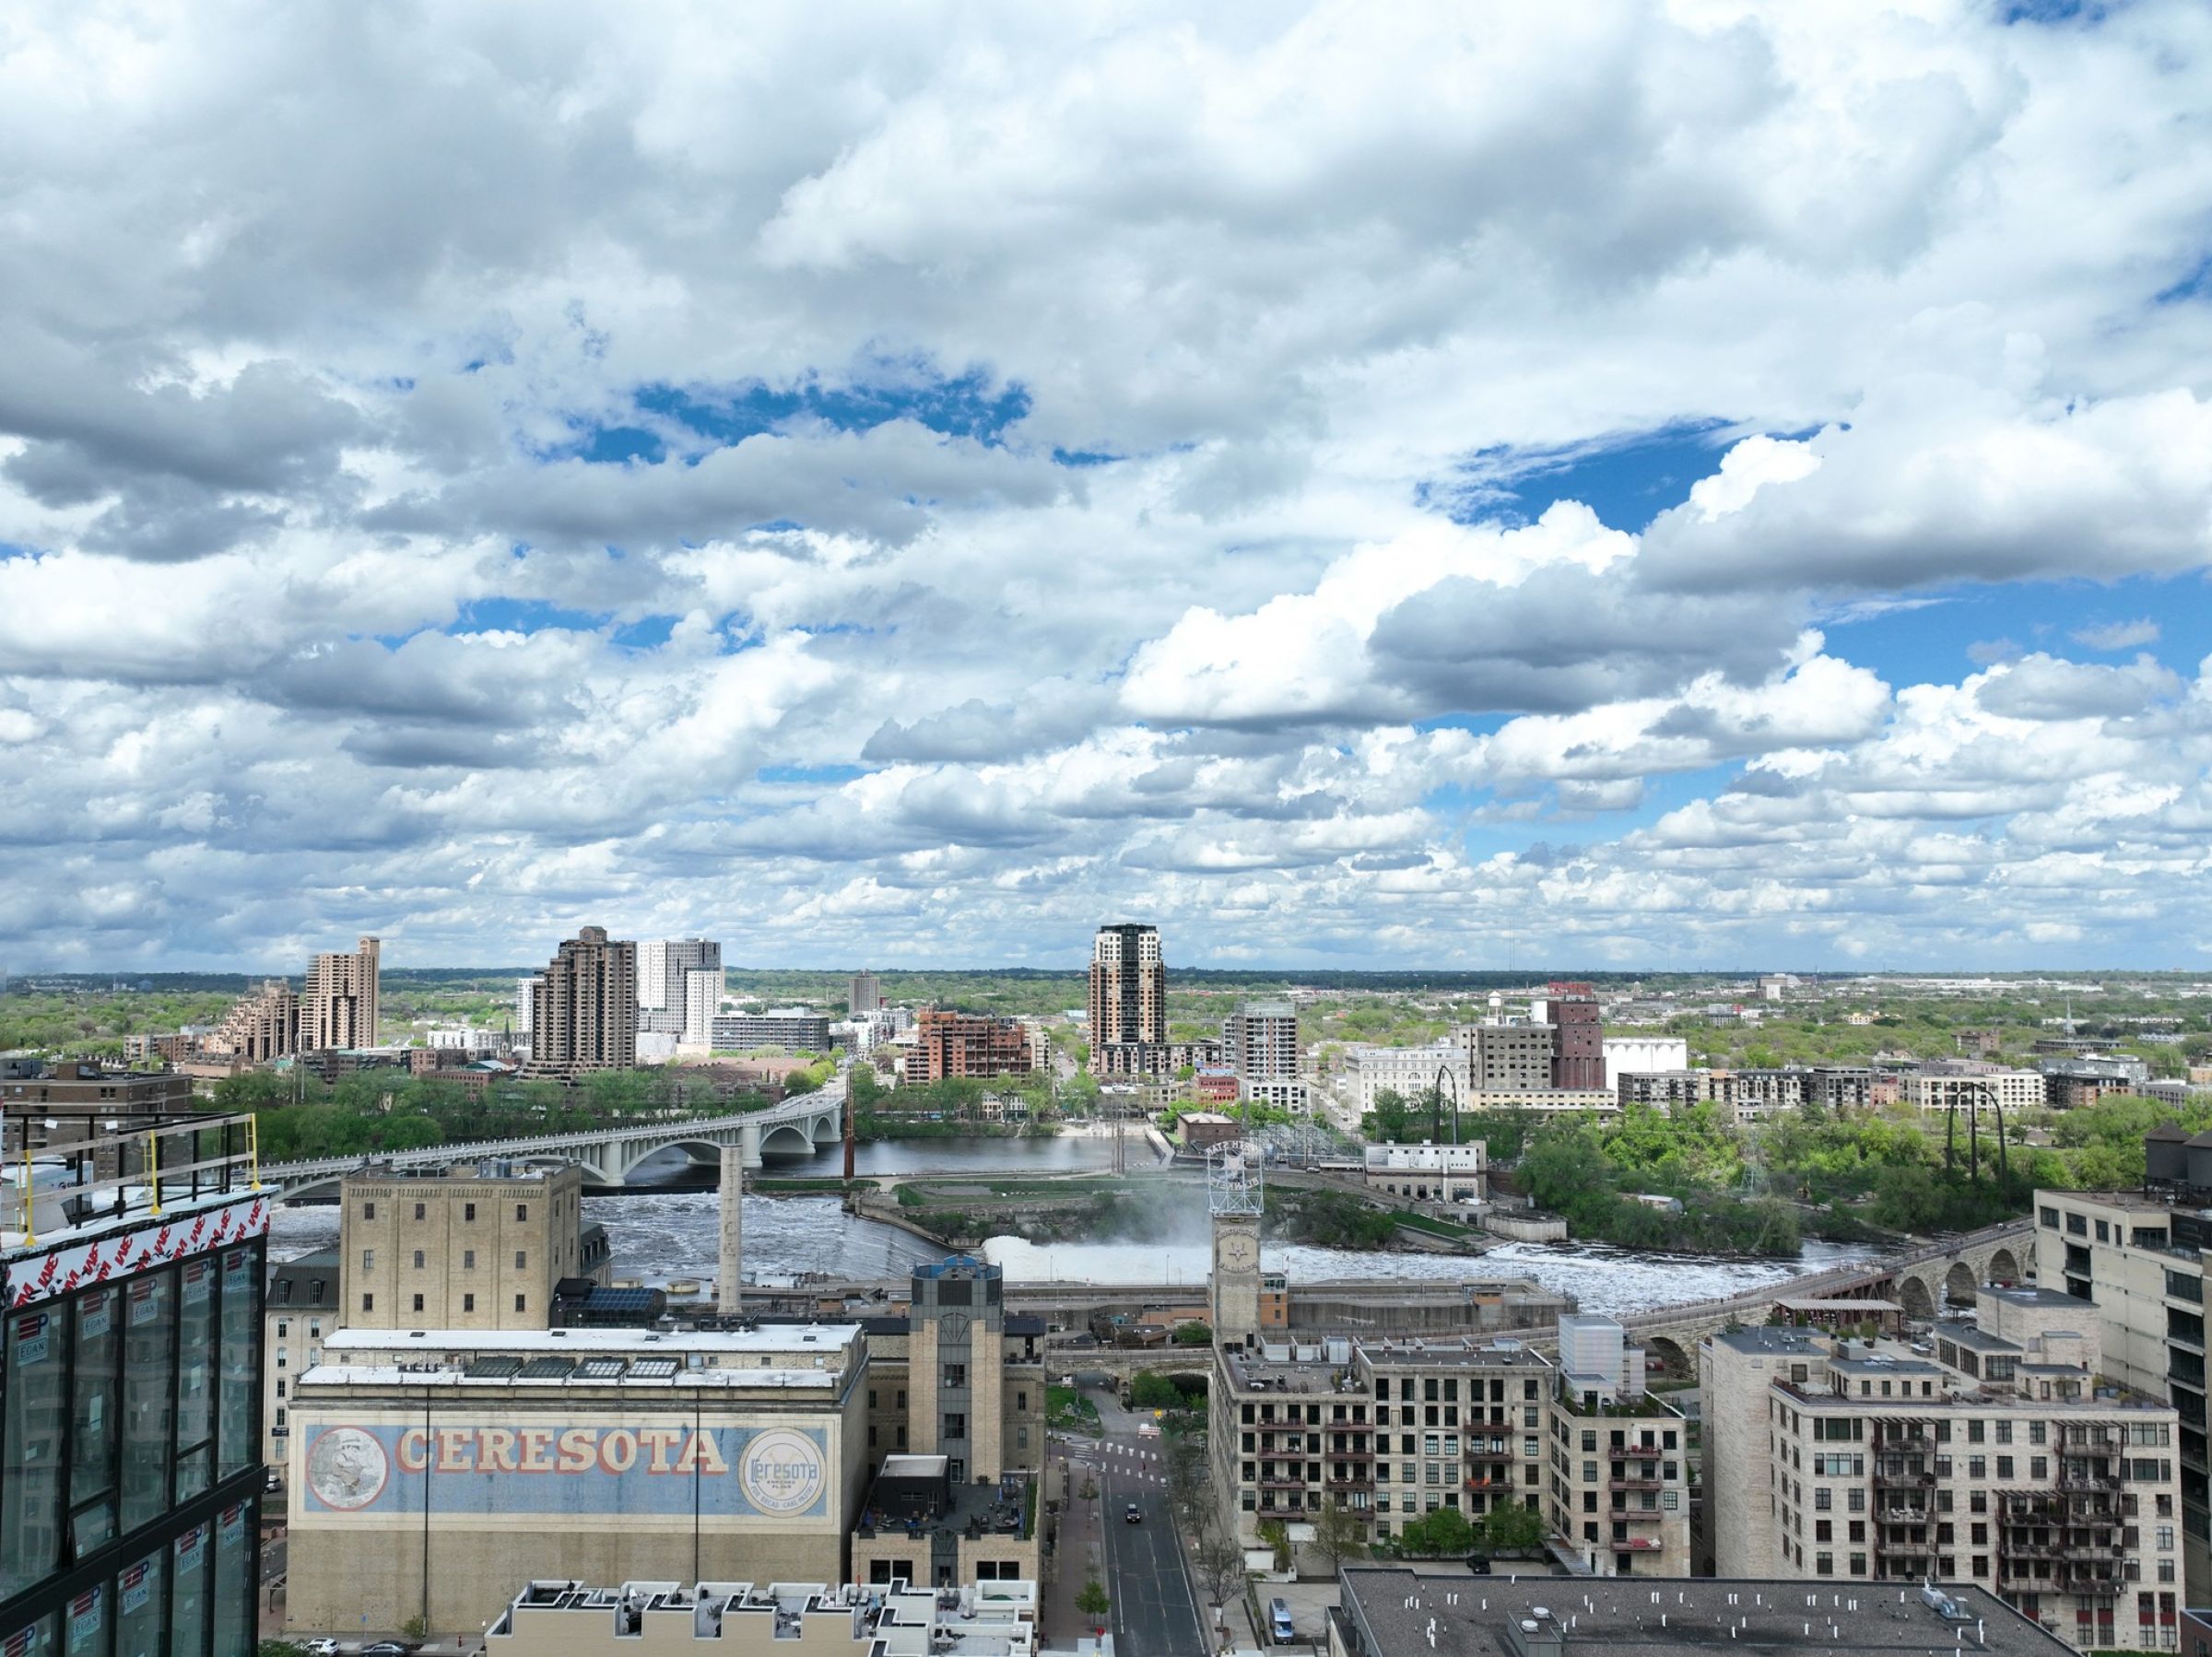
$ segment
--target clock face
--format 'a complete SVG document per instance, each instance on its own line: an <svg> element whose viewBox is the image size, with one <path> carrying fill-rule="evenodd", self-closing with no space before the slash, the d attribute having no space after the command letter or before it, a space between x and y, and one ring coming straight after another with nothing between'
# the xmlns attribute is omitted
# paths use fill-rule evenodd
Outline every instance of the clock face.
<svg viewBox="0 0 2212 1657"><path fill-rule="evenodd" d="M1246 1234L1237 1232L1226 1236L1219 1244L1218 1259L1221 1265L1228 1269L1239 1271L1249 1270L1257 1263L1258 1249L1255 1241Z"/></svg>

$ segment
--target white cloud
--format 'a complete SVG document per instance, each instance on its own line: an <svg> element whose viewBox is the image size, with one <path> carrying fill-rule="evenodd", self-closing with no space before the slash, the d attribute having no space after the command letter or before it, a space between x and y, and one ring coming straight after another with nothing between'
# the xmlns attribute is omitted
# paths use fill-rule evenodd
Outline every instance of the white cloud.
<svg viewBox="0 0 2212 1657"><path fill-rule="evenodd" d="M245 1L195 10L47 3L0 16L0 739L38 800L0 832L0 873L29 898L0 929L11 962L281 967L315 941L380 930L398 960L530 959L582 919L761 939L756 959L1073 959L1102 914L1158 913L1184 960L2013 958L2032 949L2101 960L2208 929L2212 677L2160 652L2158 602L2040 584L2197 579L2212 551L2212 306L2156 299L2202 264L2212 188L2170 135L2197 115L2210 33L2200 8L2148 3L2053 29L1952 0L1865 11L1677 0L1541 7L945 8L665 6L648 26L582 8L428 12L409 24ZM2024 582L1995 620L1966 601Z"/></svg>

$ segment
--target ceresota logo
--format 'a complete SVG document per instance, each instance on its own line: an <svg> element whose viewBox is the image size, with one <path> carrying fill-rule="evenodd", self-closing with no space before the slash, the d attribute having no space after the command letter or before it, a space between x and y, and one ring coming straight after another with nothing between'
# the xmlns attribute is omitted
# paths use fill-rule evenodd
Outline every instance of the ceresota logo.
<svg viewBox="0 0 2212 1657"><path fill-rule="evenodd" d="M821 1450L810 1438L785 1428L756 1433L745 1445L739 1463L739 1484L747 1499L761 1513L775 1516L792 1516L806 1512L818 1503L824 1490L825 1472Z"/></svg>

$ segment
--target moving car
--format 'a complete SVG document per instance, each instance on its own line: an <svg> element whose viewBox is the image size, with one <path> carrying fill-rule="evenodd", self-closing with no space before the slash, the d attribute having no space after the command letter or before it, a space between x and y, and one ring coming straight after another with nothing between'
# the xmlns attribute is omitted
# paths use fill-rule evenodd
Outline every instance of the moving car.
<svg viewBox="0 0 2212 1657"><path fill-rule="evenodd" d="M1141 1522L1141 1514L1138 1506L1133 1502L1126 1506L1125 1522L1135 1524Z"/></svg>

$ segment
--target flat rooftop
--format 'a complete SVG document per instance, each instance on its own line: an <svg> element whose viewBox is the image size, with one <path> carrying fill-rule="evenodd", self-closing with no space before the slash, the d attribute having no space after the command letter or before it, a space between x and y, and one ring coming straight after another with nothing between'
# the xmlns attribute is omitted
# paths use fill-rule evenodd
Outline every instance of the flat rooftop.
<svg viewBox="0 0 2212 1657"><path fill-rule="evenodd" d="M865 1338L858 1324L841 1323L735 1331L662 1333L629 1328L513 1331L426 1330L422 1331L335 1330L324 1336L322 1362L299 1375L297 1386L389 1385L448 1389L587 1386L615 1388L833 1391L851 1377L851 1359Z"/></svg>
<svg viewBox="0 0 2212 1657"><path fill-rule="evenodd" d="M1356 1657L1401 1657L1418 1651L1442 1657L1524 1657L1522 1628L1544 1611L1566 1657L1659 1657L1681 1651L1799 1652L1810 1648L1846 1653L1981 1652L1994 1657L2058 1657L2074 1650L1979 1587L1943 1585L1938 1595L1963 1616L1947 1616L1913 1587L1875 1582L1817 1589L1806 1581L1616 1578L1435 1578L1399 1569L1352 1567L1342 1571L1343 1608L1339 1615Z"/></svg>

